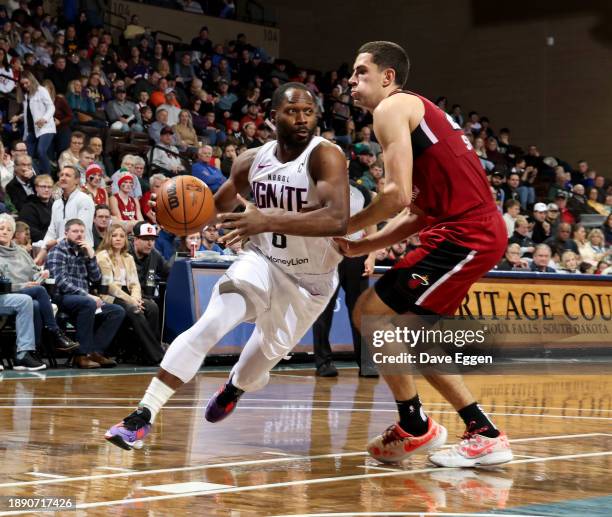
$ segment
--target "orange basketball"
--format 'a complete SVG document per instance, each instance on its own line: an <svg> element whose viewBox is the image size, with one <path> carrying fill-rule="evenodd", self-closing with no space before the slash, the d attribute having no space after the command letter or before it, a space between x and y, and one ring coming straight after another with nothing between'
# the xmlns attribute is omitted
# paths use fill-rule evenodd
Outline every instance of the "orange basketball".
<svg viewBox="0 0 612 517"><path fill-rule="evenodd" d="M179 236L184 236L201 231L204 226L215 216L215 208L213 194L205 183L193 176L181 175L163 183L157 198L156 218L159 225L169 232Z"/></svg>

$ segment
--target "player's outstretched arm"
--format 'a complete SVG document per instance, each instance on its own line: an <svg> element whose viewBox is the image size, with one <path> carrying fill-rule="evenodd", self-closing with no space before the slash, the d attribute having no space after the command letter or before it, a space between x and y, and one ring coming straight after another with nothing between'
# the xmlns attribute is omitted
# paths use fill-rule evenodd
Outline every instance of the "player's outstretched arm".
<svg viewBox="0 0 612 517"><path fill-rule="evenodd" d="M348 230L349 234L369 226L391 218L410 205L412 198L412 174L413 158L410 128L410 118L413 110L419 106L414 106L415 99L405 95L396 95L383 100L374 111L374 131L382 147L385 167L385 185L383 191L362 211L351 217Z"/></svg>
<svg viewBox="0 0 612 517"><path fill-rule="evenodd" d="M319 200L317 207L306 207L300 212L294 212L281 209L270 209L263 212L252 203L241 200L247 209L242 213L228 213L218 215L224 229L230 231L219 240L227 245L251 235L267 232L304 236L334 236L345 235L349 216L349 204L348 177L345 157L336 146L322 142L310 155L309 170L314 181Z"/></svg>
<svg viewBox="0 0 612 517"><path fill-rule="evenodd" d="M384 228L359 240L353 241L346 239L335 239L338 244L343 255L351 257L365 255L371 252L385 248L394 244L421 230L426 224L425 219L421 211L413 206L412 210L405 209L386 224Z"/></svg>
<svg viewBox="0 0 612 517"><path fill-rule="evenodd" d="M258 149L249 149L238 156L232 166L229 179L219 188L214 197L215 201L215 206L217 213L232 212L235 208L241 204L237 196L238 194L245 198L249 196L250 186L248 178L249 171L257 153Z"/></svg>

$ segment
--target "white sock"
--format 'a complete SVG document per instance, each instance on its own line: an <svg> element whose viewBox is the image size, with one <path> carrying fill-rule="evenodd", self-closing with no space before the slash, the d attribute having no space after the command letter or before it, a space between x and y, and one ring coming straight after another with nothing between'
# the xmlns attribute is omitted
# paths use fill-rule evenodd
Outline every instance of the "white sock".
<svg viewBox="0 0 612 517"><path fill-rule="evenodd" d="M175 392L175 390L170 387L156 377L154 377L146 391L144 396L139 405L146 407L151 411L151 424L154 423L156 416L162 408Z"/></svg>

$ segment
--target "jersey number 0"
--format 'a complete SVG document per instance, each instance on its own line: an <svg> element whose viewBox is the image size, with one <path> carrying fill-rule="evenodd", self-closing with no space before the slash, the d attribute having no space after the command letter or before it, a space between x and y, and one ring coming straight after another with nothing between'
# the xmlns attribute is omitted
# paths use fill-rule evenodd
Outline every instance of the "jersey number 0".
<svg viewBox="0 0 612 517"><path fill-rule="evenodd" d="M287 239L285 235L277 233L273 233L272 236L272 244L276 247L282 249L286 248L287 244Z"/></svg>

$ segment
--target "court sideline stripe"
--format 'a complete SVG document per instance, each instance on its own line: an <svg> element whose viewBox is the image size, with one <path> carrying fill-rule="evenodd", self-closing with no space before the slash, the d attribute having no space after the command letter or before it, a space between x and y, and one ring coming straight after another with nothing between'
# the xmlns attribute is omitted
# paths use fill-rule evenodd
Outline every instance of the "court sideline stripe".
<svg viewBox="0 0 612 517"><path fill-rule="evenodd" d="M188 472L192 471L241 466L257 465L275 463L282 463L291 461L324 459L341 457L364 456L368 453L364 451L340 453L333 453L321 455L292 457L280 457L267 459L253 460L248 460L202 465L149 470L137 470L112 474L85 475L55 480L19 481L14 482L0 483L0 488L21 487L26 486L50 484L113 478L163 474L174 472ZM544 441L564 439L592 437L593 436L611 436L605 433L582 433L584 434L543 436L513 439L508 440L514 444L537 441ZM452 445L446 445L441 448L448 448Z"/></svg>
<svg viewBox="0 0 612 517"><path fill-rule="evenodd" d="M128 504L197 496L202 495L211 495L253 491L271 488L281 488L293 486L329 483L341 481L352 481L362 479L397 476L446 470L457 470L453 468L447 468L433 467L411 471L391 472L387 472L372 474L363 474L348 476L341 476L329 478L319 478L276 483L271 483L260 485L253 485L242 487L234 487L215 490L205 491L183 494L175 494L160 496L151 496L139 498L125 499L92 503L77 504L75 507L77 510L90 508ZM603 452L567 455L534 459L527 459L512 461L504 465L554 461L560 461L599 456L612 455L612 450ZM421 512L421 515L427 515L427 512Z"/></svg>

